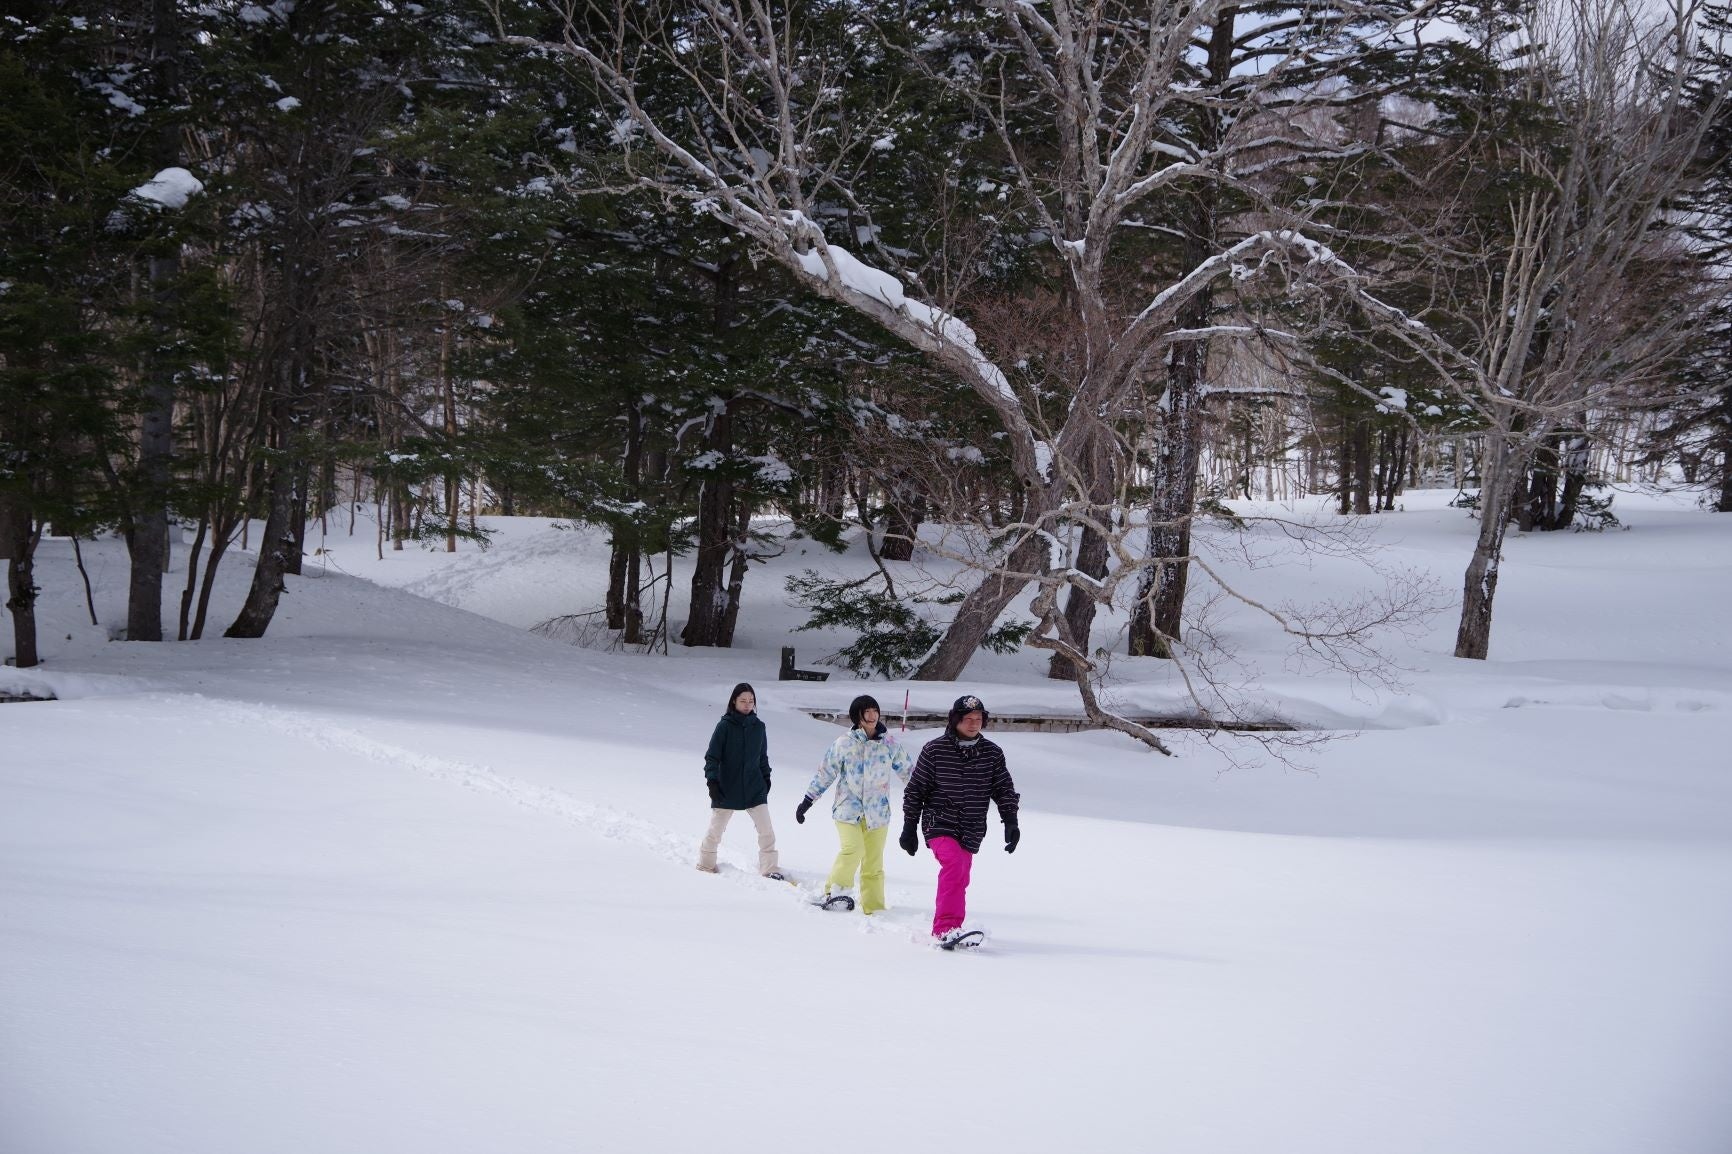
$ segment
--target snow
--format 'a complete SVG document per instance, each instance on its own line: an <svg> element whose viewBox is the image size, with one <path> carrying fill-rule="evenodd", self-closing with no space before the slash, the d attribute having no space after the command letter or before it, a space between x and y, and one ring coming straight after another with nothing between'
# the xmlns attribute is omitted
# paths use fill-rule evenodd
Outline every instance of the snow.
<svg viewBox="0 0 1732 1154"><path fill-rule="evenodd" d="M791 822L797 795L838 729L800 714L872 691L895 717L977 692L994 712L1077 711L1074 690L1041 678L1045 654L979 655L962 683L777 683L777 648L791 643L808 669L843 638L792 629L781 578L806 568L857 578L875 570L857 533L842 556L800 537L748 575L735 649L646 656L564 646L523 631L538 620L600 605L608 554L605 533L533 519L485 519L493 544L377 553L373 525L332 519L262 642L220 639L251 576L238 556L225 565L206 642L109 643L126 614L125 548L113 540L84 544L103 627L88 624L67 540L42 542L42 669L0 671L0 691L53 690L61 701L0 705L0 1132L19 1154L647 1150L949 1150L956 1139L993 1150L1156 1149L1173 1154L1721 1154L1732 1145L1732 912L1732 659L1726 652L1732 521L1665 498L1619 493L1628 533L1511 535L1488 662L1454 661L1450 613L1382 645L1407 670L1401 695L1288 663L1274 631L1249 611L1222 607L1209 626L1235 646L1257 699L1295 721L1361 731L1303 754L1302 767L1238 763L1193 733L1170 732L1177 758L1158 758L1117 735L998 732L1023 796L1023 844L1007 857L994 829L975 864L970 917L992 934L981 953L959 958L926 947L934 874L931 855L887 857L890 910L872 919L807 906L836 848L827 821ZM731 684L755 682L777 771L770 805L793 888L753 876L749 822L730 827L719 878L692 868L706 813L698 779L702 746ZM1234 530L1199 523L1196 545L1250 594L1271 601L1341 598L1376 581L1356 557L1294 550L1276 525ZM1370 522L1380 563L1411 565L1456 590L1477 523L1422 491ZM1108 695L1128 709L1180 701L1164 662L1119 657ZM947 570L923 550L893 568L902 587ZM1240 509L1335 523L1318 504ZM187 557L178 546L164 603L173 610ZM690 569L685 557L674 574L677 619Z"/></svg>
<svg viewBox="0 0 1732 1154"><path fill-rule="evenodd" d="M773 487L787 484L793 480L795 475L791 466L772 453L748 458L755 466L755 473L758 484L767 487Z"/></svg>
<svg viewBox="0 0 1732 1154"><path fill-rule="evenodd" d="M901 312L941 341L960 348L969 359L982 382L1002 398L1007 407L1020 411L1020 403L1003 372L989 360L979 347L974 330L962 319L940 308L907 298L901 283L894 275L866 264L842 247L826 244L826 249L842 286ZM816 248L793 254L801 269L815 279L828 282L831 278L821 253ZM805 219L800 213L788 213L790 227L797 228Z"/></svg>
<svg viewBox="0 0 1732 1154"><path fill-rule="evenodd" d="M149 181L131 190L132 197L154 203L163 208L174 210L182 209L191 198L203 191L204 184L183 167L169 167L160 171Z"/></svg>
<svg viewBox="0 0 1732 1154"><path fill-rule="evenodd" d="M901 282L893 275L863 263L844 247L830 245L826 248L843 285L865 296L876 299L893 309L900 309L907 303ZM795 254L801 268L810 275L820 280L829 280L823 257L816 249Z"/></svg>
<svg viewBox="0 0 1732 1154"><path fill-rule="evenodd" d="M274 102L274 106L279 110L286 113L294 110L300 106L301 102L298 98L291 96L286 96Z"/></svg>
<svg viewBox="0 0 1732 1154"><path fill-rule="evenodd" d="M142 115L146 110L144 106L126 93L111 86L104 86L110 104L132 116Z"/></svg>

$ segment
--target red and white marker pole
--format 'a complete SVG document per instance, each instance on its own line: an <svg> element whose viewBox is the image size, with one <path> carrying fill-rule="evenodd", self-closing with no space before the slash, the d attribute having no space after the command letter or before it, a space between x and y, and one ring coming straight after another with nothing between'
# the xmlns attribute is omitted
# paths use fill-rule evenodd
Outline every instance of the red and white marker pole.
<svg viewBox="0 0 1732 1154"><path fill-rule="evenodd" d="M904 708L902 714L902 723L901 730L906 733L907 725L907 719L909 707L910 695L911 691L905 689L905 695Z"/></svg>

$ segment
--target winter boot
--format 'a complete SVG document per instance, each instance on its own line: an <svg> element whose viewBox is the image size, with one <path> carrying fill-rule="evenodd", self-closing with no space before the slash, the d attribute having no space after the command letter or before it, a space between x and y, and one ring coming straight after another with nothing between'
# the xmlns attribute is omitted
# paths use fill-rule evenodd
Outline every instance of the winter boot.
<svg viewBox="0 0 1732 1154"><path fill-rule="evenodd" d="M942 934L934 936L934 942L941 950L950 951L977 948L984 942L984 931L956 927Z"/></svg>

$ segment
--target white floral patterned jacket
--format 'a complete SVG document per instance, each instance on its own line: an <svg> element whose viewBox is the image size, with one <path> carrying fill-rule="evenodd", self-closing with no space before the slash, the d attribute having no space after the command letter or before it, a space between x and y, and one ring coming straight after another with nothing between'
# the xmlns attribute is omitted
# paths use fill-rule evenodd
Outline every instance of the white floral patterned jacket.
<svg viewBox="0 0 1732 1154"><path fill-rule="evenodd" d="M893 815L889 794L892 773L906 785L913 765L913 756L888 732L873 740L860 729L855 728L835 740L825 753L819 770L805 791L805 796L815 800L834 784L836 788L832 809L834 821L851 824L864 819L867 829L883 828L891 823Z"/></svg>

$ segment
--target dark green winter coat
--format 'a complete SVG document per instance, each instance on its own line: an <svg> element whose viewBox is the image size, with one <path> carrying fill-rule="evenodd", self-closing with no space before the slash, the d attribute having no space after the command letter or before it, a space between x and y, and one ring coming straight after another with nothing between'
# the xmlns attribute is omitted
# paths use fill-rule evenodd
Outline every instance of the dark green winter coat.
<svg viewBox="0 0 1732 1154"><path fill-rule="evenodd" d="M755 713L743 714L731 709L716 725L705 756L705 776L711 790L712 808L739 810L750 809L766 803L770 786L771 768L767 754L766 728Z"/></svg>

